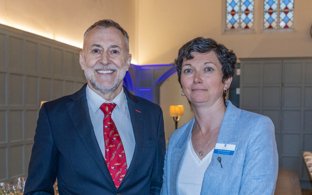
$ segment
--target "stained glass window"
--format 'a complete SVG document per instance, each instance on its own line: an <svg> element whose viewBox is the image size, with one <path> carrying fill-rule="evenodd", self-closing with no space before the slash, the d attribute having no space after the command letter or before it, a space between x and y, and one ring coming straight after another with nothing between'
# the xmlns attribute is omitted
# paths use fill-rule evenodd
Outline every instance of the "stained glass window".
<svg viewBox="0 0 312 195"><path fill-rule="evenodd" d="M267 29L289 29L293 28L294 14L294 0L265 0L264 3L264 28Z"/></svg>
<svg viewBox="0 0 312 195"><path fill-rule="evenodd" d="M226 28L227 30L246 29L250 29L253 27L254 19L254 0L226 0L226 7L227 11L226 20Z"/></svg>

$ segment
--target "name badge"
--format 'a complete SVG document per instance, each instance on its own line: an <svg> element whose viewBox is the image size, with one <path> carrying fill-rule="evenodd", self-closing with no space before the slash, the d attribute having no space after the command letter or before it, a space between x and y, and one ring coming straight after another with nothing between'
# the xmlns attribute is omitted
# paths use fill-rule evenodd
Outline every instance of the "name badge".
<svg viewBox="0 0 312 195"><path fill-rule="evenodd" d="M236 145L232 144L217 143L215 147L214 152L216 154L231 155L233 155L235 151Z"/></svg>

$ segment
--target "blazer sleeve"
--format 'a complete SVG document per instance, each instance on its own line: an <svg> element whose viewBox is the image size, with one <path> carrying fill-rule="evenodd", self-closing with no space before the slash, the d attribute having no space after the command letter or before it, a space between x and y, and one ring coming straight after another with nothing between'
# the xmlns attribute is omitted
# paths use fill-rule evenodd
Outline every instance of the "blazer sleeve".
<svg viewBox="0 0 312 195"><path fill-rule="evenodd" d="M54 194L53 184L54 184L56 178L57 166L57 151L55 147L52 135L51 126L49 122L49 119L45 105L44 104L40 111L37 123L37 125L32 152L28 169L28 175L25 186L25 195L32 194Z"/></svg>
<svg viewBox="0 0 312 195"><path fill-rule="evenodd" d="M152 175L151 188L150 194L153 195L160 194L161 187L163 182L162 180L163 174L164 159L165 151L165 140L164 127L163 114L160 108L159 109L158 116L156 122L155 120L157 127L157 145L156 152L155 161L153 165Z"/></svg>
<svg viewBox="0 0 312 195"><path fill-rule="evenodd" d="M255 127L252 131L251 136L248 142L248 147L246 152L246 156L243 170L242 181L239 194L267 195L274 194L275 188L278 172L278 156L276 143L275 138L274 126L271 120L267 117L261 117L261 119L254 123L254 127Z"/></svg>

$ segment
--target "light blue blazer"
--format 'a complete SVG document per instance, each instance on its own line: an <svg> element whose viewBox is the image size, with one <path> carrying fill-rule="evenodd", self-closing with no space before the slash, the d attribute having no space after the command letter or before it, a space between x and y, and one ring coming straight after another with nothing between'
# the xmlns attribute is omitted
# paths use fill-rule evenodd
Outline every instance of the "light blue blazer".
<svg viewBox="0 0 312 195"><path fill-rule="evenodd" d="M235 150L233 154L218 154L215 148L211 162L205 172L201 191L201 195L259 195L269 195L274 194L278 171L278 156L274 131L274 126L272 122L268 117L236 108L230 101L227 101L227 106L223 121L220 130L217 143L232 144L236 146ZM177 179L186 148L189 134L190 134L195 120L194 118L173 133L170 139L165 159L164 174L163 184L161 194L166 195L177 195ZM221 157L221 163L219 162Z"/></svg>

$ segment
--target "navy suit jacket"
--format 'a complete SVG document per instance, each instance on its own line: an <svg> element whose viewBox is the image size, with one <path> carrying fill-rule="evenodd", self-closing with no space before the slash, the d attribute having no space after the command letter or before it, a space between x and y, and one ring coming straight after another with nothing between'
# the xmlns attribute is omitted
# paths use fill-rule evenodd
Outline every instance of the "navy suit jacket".
<svg viewBox="0 0 312 195"><path fill-rule="evenodd" d="M116 189L112 180L104 159L97 142L93 129L89 113L86 96L86 85L76 93L44 104L40 110L29 167L25 190L25 194L53 194L53 184L57 178L59 194L99 194L103 195L118 194L136 195L159 194L162 185L163 165L165 146L163 119L161 108L155 104L136 96L134 96L125 90L135 138L135 149L131 163L119 189ZM121 118L120 120L116 122L122 122Z"/></svg>

